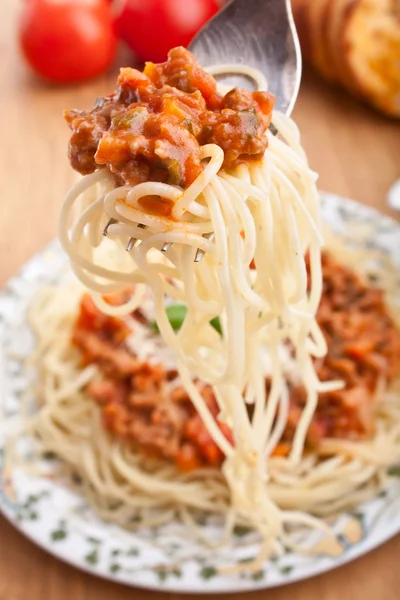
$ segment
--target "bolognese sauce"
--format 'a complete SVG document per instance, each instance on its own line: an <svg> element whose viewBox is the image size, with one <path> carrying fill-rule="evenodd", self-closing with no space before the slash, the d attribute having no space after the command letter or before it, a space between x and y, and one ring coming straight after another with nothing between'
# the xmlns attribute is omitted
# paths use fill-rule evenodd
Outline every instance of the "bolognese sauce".
<svg viewBox="0 0 400 600"><path fill-rule="evenodd" d="M268 143L266 131L270 123L275 99L269 92L250 92L245 89L234 88L224 96L218 93L214 78L199 66L190 52L181 47L170 50L167 62L160 64L147 63L143 73L131 68L122 68L118 79L116 92L107 97L98 99L92 110L69 110L65 112L65 118L72 131L69 147L69 156L72 167L82 174L89 174L99 168L107 168L119 185L133 185L146 181L164 182L185 189L200 175L204 168L201 158L201 146L210 143L219 145L224 151L224 167L231 167L240 160L261 159Z"/></svg>
<svg viewBox="0 0 400 600"><path fill-rule="evenodd" d="M209 434L185 390L179 383L177 372L161 365L138 360L126 343L127 336L132 333L123 320L105 315L98 310L89 296L84 294L73 334L73 341L80 352L83 364L97 364L102 377L87 386L87 393L100 407L105 428L118 438L147 454L173 461L181 471L186 471L205 466L221 466L224 456ZM321 380L341 379L345 384L343 389L320 394L317 407L307 436L308 449L317 447L321 440L328 437L358 439L373 434L376 391L381 380L390 383L400 366L400 335L385 305L382 291L363 283L357 275L328 256L323 255L323 274L324 290L317 318L328 345L328 356L316 361L316 371ZM304 387L291 385L289 418L282 440L275 450L276 454L284 455L289 452L294 433L306 401ZM218 421L218 406L210 386L197 380L196 384L214 418ZM232 440L231 432L225 424L218 423L227 439ZM132 316L143 325L143 314L139 311ZM118 303L124 299L115 296L113 302Z"/></svg>

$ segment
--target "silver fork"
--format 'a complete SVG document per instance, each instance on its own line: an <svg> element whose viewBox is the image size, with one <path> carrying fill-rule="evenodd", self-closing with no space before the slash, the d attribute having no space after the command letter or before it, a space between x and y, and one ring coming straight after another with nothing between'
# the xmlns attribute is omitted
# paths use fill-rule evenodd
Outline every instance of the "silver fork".
<svg viewBox="0 0 400 600"><path fill-rule="evenodd" d="M301 56L299 42L293 19L290 0L233 0L203 27L190 44L189 49L204 68L217 65L241 64L256 68L264 74L268 82L268 88L276 97L276 108L290 116L297 98L301 77ZM243 75L224 76L223 82L232 86L249 87L249 80ZM138 239L131 236L126 248L129 253L135 246ZM194 261L199 262L203 257L205 252L198 248ZM102 234L107 235L109 226L118 222L114 219L110 219ZM173 244L167 241L160 250L165 253ZM213 240L214 234L209 232L202 237ZM271 129L274 134L278 133L272 125ZM144 229L145 225L139 224L138 228Z"/></svg>

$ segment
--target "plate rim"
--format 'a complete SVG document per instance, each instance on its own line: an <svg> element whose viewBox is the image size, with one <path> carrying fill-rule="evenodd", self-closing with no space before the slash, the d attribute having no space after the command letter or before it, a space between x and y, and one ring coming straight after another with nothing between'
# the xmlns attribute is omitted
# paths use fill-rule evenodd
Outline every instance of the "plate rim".
<svg viewBox="0 0 400 600"><path fill-rule="evenodd" d="M239 589L225 589L206 587L202 590L188 586L175 587L167 582L160 585L150 583L146 584L129 581L122 576L117 576L92 568L81 562L72 558L66 558L53 550L54 546L44 544L41 540L37 540L29 531L25 530L17 520L12 518L4 508L0 496L0 515L28 540L43 551L61 562L100 579L135 589L169 593L199 595L211 595L238 594L270 589L271 590L323 575L329 572L349 564L382 546L400 534L400 517L396 527L392 532L388 531L380 536L377 535L373 543L368 544L368 537L364 541L367 548L363 547L363 541L353 546L354 551L349 559L346 552L332 565L327 565L311 575L306 572L301 573L286 580L269 586L267 581L245 585Z"/></svg>

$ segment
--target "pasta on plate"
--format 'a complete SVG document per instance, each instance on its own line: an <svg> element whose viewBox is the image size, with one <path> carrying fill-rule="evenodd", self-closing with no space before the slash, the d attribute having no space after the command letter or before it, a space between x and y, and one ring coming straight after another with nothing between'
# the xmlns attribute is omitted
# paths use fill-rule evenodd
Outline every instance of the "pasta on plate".
<svg viewBox="0 0 400 600"><path fill-rule="evenodd" d="M201 69L189 52L176 47L162 65L147 64L143 72L122 68L116 92L97 101L92 111L66 111L66 119L72 130L69 152L72 165L84 176L66 196L60 215L59 237L73 271L90 293L82 296L81 286L45 291L32 307L30 319L37 336L38 393L43 406L29 424L38 437L41 449L54 451L80 477L84 491L103 517L125 526L164 523L178 517L200 535L194 516L198 511L219 515L225 524L221 541L227 540L236 524L244 525L259 532L259 555L242 569L259 568L266 557L299 547L293 534L301 527L318 531L314 551L321 551L321 538L336 539L325 518L372 495L381 485L381 469L399 459L399 407L388 392L378 417L376 399L383 395L397 373L400 337L381 292L366 284L352 271L321 251L323 240L315 172L310 170L294 122L273 110L274 98L265 88L252 92L235 88L222 96L213 77ZM384 451L379 462L368 448L371 439Z"/></svg>

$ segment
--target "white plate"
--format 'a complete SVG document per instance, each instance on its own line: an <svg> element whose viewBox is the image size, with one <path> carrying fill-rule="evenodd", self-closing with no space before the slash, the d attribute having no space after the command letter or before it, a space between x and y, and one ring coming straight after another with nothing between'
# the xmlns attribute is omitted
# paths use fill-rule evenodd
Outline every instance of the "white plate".
<svg viewBox="0 0 400 600"><path fill-rule="evenodd" d="M2 395L0 406L0 509L10 522L34 542L59 558L98 576L136 586L167 591L209 593L244 591L277 586L313 576L348 562L378 546L400 531L400 479L394 478L389 488L377 498L359 507L355 515L363 523L364 538L357 544L348 547L340 557L335 559L322 556L306 557L290 553L275 561L268 561L259 573L254 574L222 576L216 573L216 564L240 562L251 547L253 535L237 531L230 547L210 552L191 539L183 540L177 533L177 525L138 533L130 533L101 521L92 512L83 498L72 493L59 481L50 481L28 475L21 470L5 473L2 464L1 411L7 417L16 412L18 400L26 385L20 362L13 357L17 353L29 354L33 341L25 319L26 307L34 291L44 283L57 282L66 267L67 261L57 244L53 243L42 252L33 257L9 283L0 295L0 378ZM345 233L350 224L368 232L360 246L377 248L390 255L400 270L400 226L390 219L367 207L332 195L323 194L323 213L325 222L335 231Z"/></svg>

